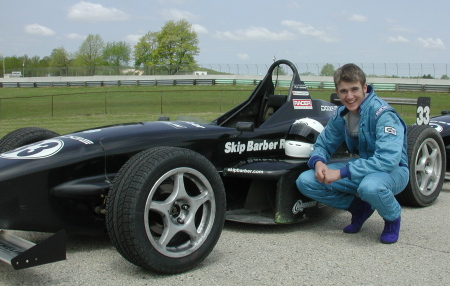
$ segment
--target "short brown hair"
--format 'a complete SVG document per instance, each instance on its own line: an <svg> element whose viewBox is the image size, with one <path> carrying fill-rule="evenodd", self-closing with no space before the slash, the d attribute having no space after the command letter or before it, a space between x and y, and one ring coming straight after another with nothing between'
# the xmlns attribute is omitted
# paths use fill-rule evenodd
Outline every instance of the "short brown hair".
<svg viewBox="0 0 450 286"><path fill-rule="evenodd" d="M350 64L346 64L339 68L334 72L334 77L333 77L336 89L338 88L338 83L339 85L342 81L347 82L356 82L356 81L360 82L363 87L366 83L366 77L364 73L360 67L352 63L348 63Z"/></svg>

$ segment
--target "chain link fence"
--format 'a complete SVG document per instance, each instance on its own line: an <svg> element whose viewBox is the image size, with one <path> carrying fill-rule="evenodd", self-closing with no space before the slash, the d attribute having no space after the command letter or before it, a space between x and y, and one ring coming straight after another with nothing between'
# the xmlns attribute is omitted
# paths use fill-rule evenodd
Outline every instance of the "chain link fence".
<svg viewBox="0 0 450 286"><path fill-rule="evenodd" d="M113 67L109 66L87 67L44 68L21 67L19 68L7 68L3 71L6 77L18 76L29 77L75 76L110 75L168 75L172 74L179 75L192 75L201 72L209 74L250 75L265 75L271 63L266 64L198 64L197 68L187 67L182 67L173 72L167 66L151 67L144 68L140 67ZM444 63L354 63L361 67L368 76L375 77L406 78L421 78L448 79L450 64ZM300 75L307 76L316 76L323 75L322 70L325 65L332 65L335 70L346 63L294 63L297 68ZM285 69L285 74L289 74L291 70Z"/></svg>

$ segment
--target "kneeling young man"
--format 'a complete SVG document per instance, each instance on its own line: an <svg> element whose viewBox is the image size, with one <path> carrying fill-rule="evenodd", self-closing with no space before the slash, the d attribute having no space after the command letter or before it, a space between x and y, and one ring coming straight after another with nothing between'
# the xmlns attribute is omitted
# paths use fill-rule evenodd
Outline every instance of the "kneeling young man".
<svg viewBox="0 0 450 286"><path fill-rule="evenodd" d="M296 181L297 186L301 193L308 197L332 207L349 211L352 216L350 224L342 230L346 233L355 233L359 232L363 224L372 214L376 210L385 221L385 225L380 237L381 243L395 243L399 238L401 207L394 196L399 193L406 187L409 177L407 150L406 125L394 109L374 93L372 86L366 84L366 78L364 72L357 66L353 64L347 64L334 71L334 81L337 94L343 105L339 107L317 139L308 163L311 170L302 173ZM328 164L330 158L344 141L350 152L359 156L344 163L336 163Z"/></svg>

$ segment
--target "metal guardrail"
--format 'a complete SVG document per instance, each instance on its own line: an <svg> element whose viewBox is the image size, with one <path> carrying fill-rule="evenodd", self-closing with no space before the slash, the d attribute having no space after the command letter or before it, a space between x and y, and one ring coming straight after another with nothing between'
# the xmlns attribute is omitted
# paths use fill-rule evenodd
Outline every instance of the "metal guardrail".
<svg viewBox="0 0 450 286"><path fill-rule="evenodd" d="M0 87L5 88L28 88L51 87L90 87L113 86L171 86L182 85L186 86L191 85L249 85L256 86L260 80L256 79L211 79L170 79L138 80L107 80L103 81L99 80L93 81L66 81L44 82L0 82ZM450 92L450 85L422 84L388 83L371 83L375 90L392 91L410 91L433 92ZM324 89L334 89L334 83L326 81L305 81L305 85L309 88ZM278 80L278 86L289 86L290 81L286 80Z"/></svg>

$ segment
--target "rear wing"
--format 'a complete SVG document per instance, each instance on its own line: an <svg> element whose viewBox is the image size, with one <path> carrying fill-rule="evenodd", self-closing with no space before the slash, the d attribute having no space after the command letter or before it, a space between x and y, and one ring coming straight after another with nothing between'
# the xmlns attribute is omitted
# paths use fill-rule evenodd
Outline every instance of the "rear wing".
<svg viewBox="0 0 450 286"><path fill-rule="evenodd" d="M37 244L26 240L7 232L3 230L0 230L0 260L11 265L16 270L32 267L48 263L64 260L66 259L66 243L67 237L64 230L59 231L45 240Z"/></svg>
<svg viewBox="0 0 450 286"><path fill-rule="evenodd" d="M431 117L430 112L430 107L431 97L418 97L417 99L411 98L380 98L392 105L416 105L416 125L428 125ZM340 100L335 92L330 95L330 102L338 105L342 105L341 104Z"/></svg>

